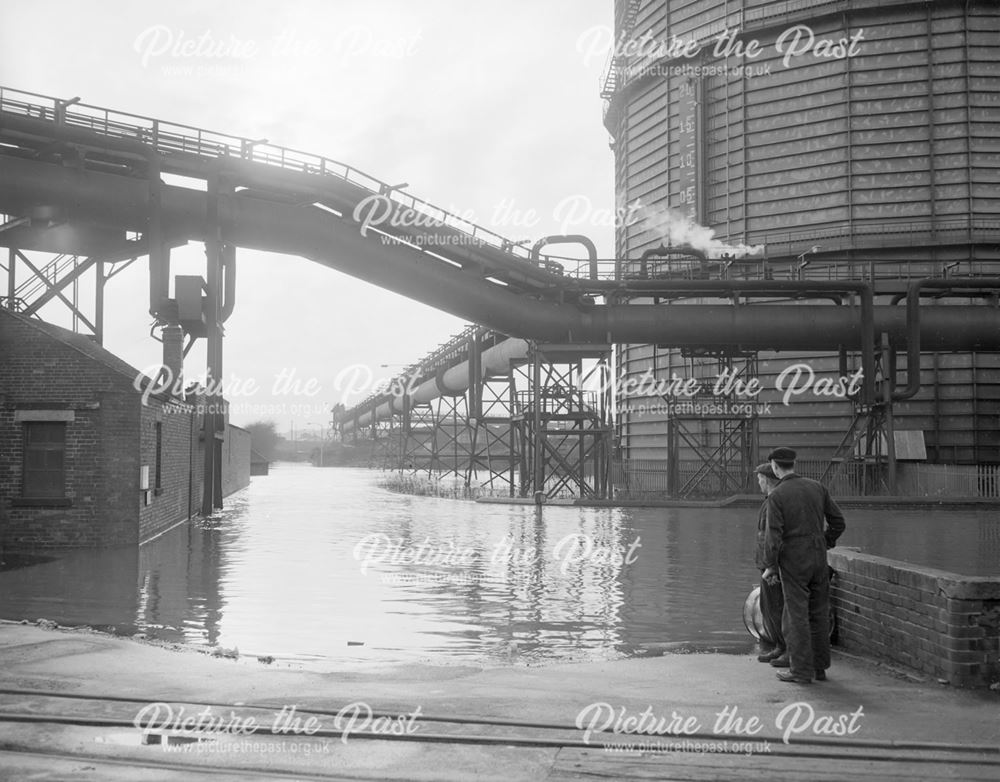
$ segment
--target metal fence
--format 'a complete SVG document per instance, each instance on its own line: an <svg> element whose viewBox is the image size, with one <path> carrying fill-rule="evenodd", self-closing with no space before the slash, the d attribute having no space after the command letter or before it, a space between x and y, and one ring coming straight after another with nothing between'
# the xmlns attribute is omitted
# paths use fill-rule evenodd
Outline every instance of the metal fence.
<svg viewBox="0 0 1000 782"><path fill-rule="evenodd" d="M902 462L899 466L896 495L906 497L1000 499L1000 465L942 465ZM670 491L669 465L666 460L614 460L610 465L613 500L654 500L680 497ZM384 487L407 493L470 499L487 496L494 497L512 496L510 486L501 482L493 485L474 480L471 486L462 485L462 480L453 475L403 475L394 473L381 483ZM888 495L884 464L847 462L829 486L833 498ZM732 497L733 475L727 478L710 473L682 495L689 500ZM796 463L796 473L819 480L828 462L803 460ZM676 472L679 487L687 485L690 479L703 470L701 462L681 462ZM759 491L754 475L742 476L745 494L756 495ZM550 498L571 498L576 496L572 490L565 489L551 494ZM520 496L516 484L512 495Z"/></svg>
<svg viewBox="0 0 1000 782"><path fill-rule="evenodd" d="M673 471L673 487L671 483L671 470L668 460L639 459L613 460L611 467L611 483L615 497L622 499L651 499L681 496L691 498L714 498L732 496L734 484L741 486L743 493L754 493L758 491L756 481L749 470L737 476L718 468L707 469L701 461L683 461L678 463Z"/></svg>
<svg viewBox="0 0 1000 782"><path fill-rule="evenodd" d="M904 463L899 466L898 493L905 496L928 497L958 497L992 499L1000 499L1000 465L989 464L971 465L958 465L912 464Z"/></svg>
<svg viewBox="0 0 1000 782"><path fill-rule="evenodd" d="M900 462L898 467L895 496L922 497L1000 499L1000 465L943 465ZM616 499L651 499L677 497L678 493L672 491L669 465L666 460L615 460L611 466L611 482ZM841 465L828 486L833 497L884 496L890 494L884 462L849 461ZM733 476L723 476L714 472L706 472L695 484L690 481L700 472L705 472L700 462L680 462L675 469L675 487L688 487L683 496L689 498L719 498L732 495ZM830 462L818 460L801 460L796 463L797 474L820 481ZM752 474L738 477L748 494L756 494L759 489Z"/></svg>
<svg viewBox="0 0 1000 782"><path fill-rule="evenodd" d="M663 496L668 496L669 488L669 475L667 460L630 459L632 460L614 460L611 465L611 485L616 498L637 498Z"/></svg>

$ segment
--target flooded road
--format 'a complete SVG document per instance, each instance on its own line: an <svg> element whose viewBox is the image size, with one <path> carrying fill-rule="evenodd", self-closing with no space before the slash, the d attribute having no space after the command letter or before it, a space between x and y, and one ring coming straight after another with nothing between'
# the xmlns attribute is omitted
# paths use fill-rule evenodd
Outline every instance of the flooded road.
<svg viewBox="0 0 1000 782"><path fill-rule="evenodd" d="M379 472L360 469L321 469L283 462L227 501L227 509L214 518L183 525L140 548L72 552L37 562L11 560L0 574L0 618L50 619L65 625L88 625L182 642L307 663L311 660L507 664L610 659L675 651L747 652L753 645L742 624L742 603L757 577L752 561L755 509L594 509L492 505L391 493L376 486ZM848 531L840 544L895 558L973 575L997 573L1000 556L1000 521L989 511L848 511Z"/></svg>

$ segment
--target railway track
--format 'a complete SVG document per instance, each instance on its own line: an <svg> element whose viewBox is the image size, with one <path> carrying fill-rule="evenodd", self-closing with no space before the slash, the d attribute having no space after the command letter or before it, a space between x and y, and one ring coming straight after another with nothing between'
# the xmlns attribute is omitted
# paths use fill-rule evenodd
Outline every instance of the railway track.
<svg viewBox="0 0 1000 782"><path fill-rule="evenodd" d="M166 701L128 696L64 694L27 689L0 689L0 754L15 758L91 763L128 767L205 772L205 762L182 762L186 754L209 754L204 745L213 744L220 758L231 759L234 753L225 747L248 739L279 752L283 743L293 740L314 757L332 757L346 741L418 742L423 744L588 752L608 757L606 745L615 744L623 748L612 755L634 758L668 754L672 763L685 762L685 756L703 755L706 742L720 743L728 737L704 733L681 736L627 735L595 730L587 740L581 739L581 729L572 724L420 713L414 719L414 731L370 729L371 725L400 719L399 713L372 709L361 729L345 724L343 711L295 707L296 728L274 733L267 727L286 706L264 703L237 703ZM769 745L766 754L769 763L808 763L836 761L887 771L895 765L968 770L960 773L962 779L996 778L1000 773L1000 745L914 741L884 741L847 738L798 738L786 745L779 737L755 736L744 745ZM98 752L72 751L56 746L41 748L10 737L2 726L42 730L74 728L101 732L95 736L118 736L120 746L132 745L127 759ZM207 711L245 726L251 717L265 728L244 734L239 731L195 731L137 722L137 713L152 703L166 703L189 716ZM235 770L213 765L212 773L236 776L254 774L262 778L330 778L329 774L296 768L244 765ZM675 747L665 752L649 748L658 741ZM144 743L152 754L140 757Z"/></svg>

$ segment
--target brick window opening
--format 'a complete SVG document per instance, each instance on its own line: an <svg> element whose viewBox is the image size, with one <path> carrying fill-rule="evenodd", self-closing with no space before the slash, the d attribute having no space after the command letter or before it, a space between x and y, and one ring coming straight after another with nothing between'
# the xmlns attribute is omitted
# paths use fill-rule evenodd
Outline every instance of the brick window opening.
<svg viewBox="0 0 1000 782"><path fill-rule="evenodd" d="M65 468L66 428L65 422L24 422L24 452L22 496L26 498L63 498L65 494L66 473Z"/></svg>

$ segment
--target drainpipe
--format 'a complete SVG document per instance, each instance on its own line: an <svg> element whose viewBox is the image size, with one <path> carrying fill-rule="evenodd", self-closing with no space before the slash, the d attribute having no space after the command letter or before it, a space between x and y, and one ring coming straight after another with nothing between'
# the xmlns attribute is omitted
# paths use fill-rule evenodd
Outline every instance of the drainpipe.
<svg viewBox="0 0 1000 782"><path fill-rule="evenodd" d="M236 276L235 255L236 247L231 244L224 244L223 249L223 254L222 264L224 280L223 302L221 316L222 323L229 319L235 307Z"/></svg>
<svg viewBox="0 0 1000 782"><path fill-rule="evenodd" d="M181 389L179 396L183 396L183 349L184 333L182 327L176 324L167 324L162 327L161 331L162 353L162 364L168 373L168 379L171 395L174 389Z"/></svg>

